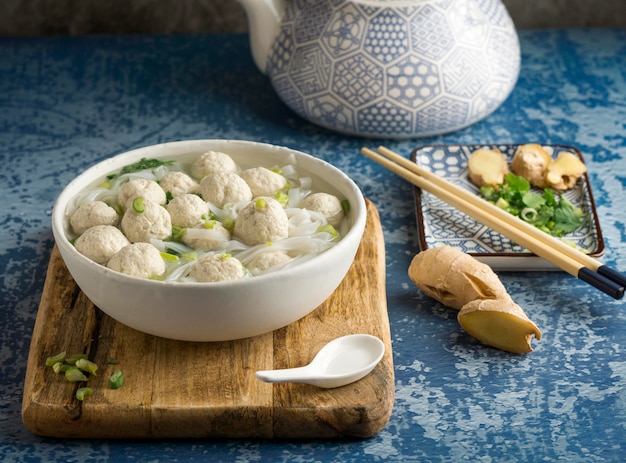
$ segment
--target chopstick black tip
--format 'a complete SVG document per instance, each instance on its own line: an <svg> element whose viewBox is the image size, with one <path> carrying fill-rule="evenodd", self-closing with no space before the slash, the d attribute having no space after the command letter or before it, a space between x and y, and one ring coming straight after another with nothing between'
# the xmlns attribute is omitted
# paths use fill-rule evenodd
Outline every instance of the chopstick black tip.
<svg viewBox="0 0 626 463"><path fill-rule="evenodd" d="M626 275L623 274L605 265L603 265L597 268L597 273L622 286L626 286Z"/></svg>
<svg viewBox="0 0 626 463"><path fill-rule="evenodd" d="M578 278L586 282L614 298L615 299L621 299L624 295L625 288L607 277L595 272L588 268L583 267L579 269Z"/></svg>

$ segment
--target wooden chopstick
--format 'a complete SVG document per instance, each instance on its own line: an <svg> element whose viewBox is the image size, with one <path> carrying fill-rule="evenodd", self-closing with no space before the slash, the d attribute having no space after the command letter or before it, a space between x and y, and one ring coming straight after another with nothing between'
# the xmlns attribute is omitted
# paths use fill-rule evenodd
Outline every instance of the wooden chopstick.
<svg viewBox="0 0 626 463"><path fill-rule="evenodd" d="M601 263L527 223L468 191L453 184L386 148L378 147L379 154L367 148L361 149L361 153L422 189L427 191L480 222L526 248L570 274L590 284L617 299L623 298L626 276L611 269L603 275L599 270L605 267Z"/></svg>

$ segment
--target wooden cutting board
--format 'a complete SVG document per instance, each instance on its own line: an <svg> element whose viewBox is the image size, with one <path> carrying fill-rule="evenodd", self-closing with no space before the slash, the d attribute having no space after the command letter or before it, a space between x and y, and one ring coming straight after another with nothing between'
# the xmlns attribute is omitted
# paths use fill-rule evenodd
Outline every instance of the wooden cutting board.
<svg viewBox="0 0 626 463"><path fill-rule="evenodd" d="M394 376L385 287L385 249L378 211L368 201L368 219L363 239L354 262L342 284L321 306L304 318L272 333L237 341L206 343L175 341L148 335L122 325L101 312L79 289L70 275L56 247L52 253L31 343L25 380L22 413L24 427L36 434L53 437L104 438L306 438L369 437L383 429L390 418L394 400ZM387 347L384 358L371 374L359 381L341 388L324 389L302 384L267 384L254 377L257 370L300 366L308 363L323 345L334 338L351 333L367 333L380 337ZM84 383L71 384L44 365L46 358L64 351L68 353L86 353L99 367L98 375L87 382L94 392L82 402L75 399L75 390ZM108 389L108 377L118 368L124 373L125 383L119 390ZM115 358L120 364L107 364L108 358Z"/></svg>

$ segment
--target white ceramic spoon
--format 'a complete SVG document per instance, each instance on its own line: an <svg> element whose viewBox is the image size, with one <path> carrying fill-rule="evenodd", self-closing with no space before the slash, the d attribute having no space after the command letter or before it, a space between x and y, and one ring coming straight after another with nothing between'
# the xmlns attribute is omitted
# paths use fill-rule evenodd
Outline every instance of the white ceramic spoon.
<svg viewBox="0 0 626 463"><path fill-rule="evenodd" d="M372 371L382 358L385 350L384 343L377 337L366 334L354 334L335 339L323 347L309 364L302 367L285 369L257 371L256 376L263 381L272 383L287 382L295 382L309 384L324 388L333 388L343 386L361 379Z"/></svg>

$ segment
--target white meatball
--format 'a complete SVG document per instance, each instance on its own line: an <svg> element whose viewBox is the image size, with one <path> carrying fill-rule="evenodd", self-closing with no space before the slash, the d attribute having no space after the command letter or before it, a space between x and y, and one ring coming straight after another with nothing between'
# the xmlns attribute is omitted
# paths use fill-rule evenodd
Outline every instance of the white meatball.
<svg viewBox="0 0 626 463"><path fill-rule="evenodd" d="M283 176L265 167L256 167L254 168L246 169L241 174L241 176L249 186L252 192L253 197L264 196L273 196L287 185L287 179Z"/></svg>
<svg viewBox="0 0 626 463"><path fill-rule="evenodd" d="M129 181L121 185L118 194L118 203L125 209L130 208L134 199L140 197L151 200L159 204L166 204L166 194L159 184L155 181L142 178L138 178Z"/></svg>
<svg viewBox="0 0 626 463"><path fill-rule="evenodd" d="M260 274L273 267L274 267L283 265L293 259L283 251L277 250L271 250L259 254L252 259L247 266L251 273L256 274Z"/></svg>
<svg viewBox="0 0 626 463"><path fill-rule="evenodd" d="M185 194L171 200L166 207L171 217L171 223L176 226L183 227L193 227L203 222L209 214L209 205L201 198L197 195L193 194Z"/></svg>
<svg viewBox="0 0 626 463"><path fill-rule="evenodd" d="M185 173L178 171L173 171L168 173L160 179L159 184L166 194L170 194L171 198L175 198L184 194L195 193L197 192L198 184L195 180Z"/></svg>
<svg viewBox="0 0 626 463"><path fill-rule="evenodd" d="M228 154L216 151L208 151L197 158L192 165L190 171L192 176L197 179L201 179L209 174L222 171L235 172L238 170L238 166Z"/></svg>
<svg viewBox="0 0 626 463"><path fill-rule="evenodd" d="M287 215L279 202L273 198L261 197L252 201L247 205L241 209L235 221L234 231L234 235L244 243L248 245L255 245L270 242L279 241L288 237L289 224Z"/></svg>
<svg viewBox="0 0 626 463"><path fill-rule="evenodd" d="M109 225L116 226L119 221L119 217L114 208L101 201L90 201L81 205L74 211L70 217L69 222L73 231L76 235L80 235L90 228L97 225Z"/></svg>
<svg viewBox="0 0 626 463"><path fill-rule="evenodd" d="M250 188L246 182L237 174L233 172L217 172L206 176L200 183L198 191L204 200L209 202L221 208L226 204L241 201L250 201L253 197Z"/></svg>
<svg viewBox="0 0 626 463"><path fill-rule="evenodd" d="M166 269L165 263L158 249L152 245L147 243L135 243L124 247L111 257L107 264L110 269L129 275L142 278L149 278L162 276Z"/></svg>
<svg viewBox="0 0 626 463"><path fill-rule="evenodd" d="M114 226L108 225L97 225L88 229L79 237L75 240L75 247L77 251L99 264L106 264L112 256L124 247L130 244L130 242L119 229Z"/></svg>
<svg viewBox="0 0 626 463"><path fill-rule="evenodd" d="M121 228L124 233L131 242L149 242L151 238L160 239L165 239L171 236L172 226L170 215L165 208L156 202L148 199L143 199L143 212L136 211L131 207L127 209L121 221Z"/></svg>
<svg viewBox="0 0 626 463"><path fill-rule="evenodd" d="M230 238L230 231L223 226L219 221L212 220L193 228L188 228L182 238L182 240L187 246L204 251L215 251L221 249Z"/></svg>
<svg viewBox="0 0 626 463"><path fill-rule="evenodd" d="M300 207L302 208L318 212L324 215L330 224L334 226L338 225L344 217L344 211L340 200L334 195L322 192L318 192L310 195L300 202Z"/></svg>
<svg viewBox="0 0 626 463"><path fill-rule="evenodd" d="M245 276L245 272L242 263L237 259L228 254L206 254L200 257L192 267L189 276L199 282L215 282L241 279Z"/></svg>

